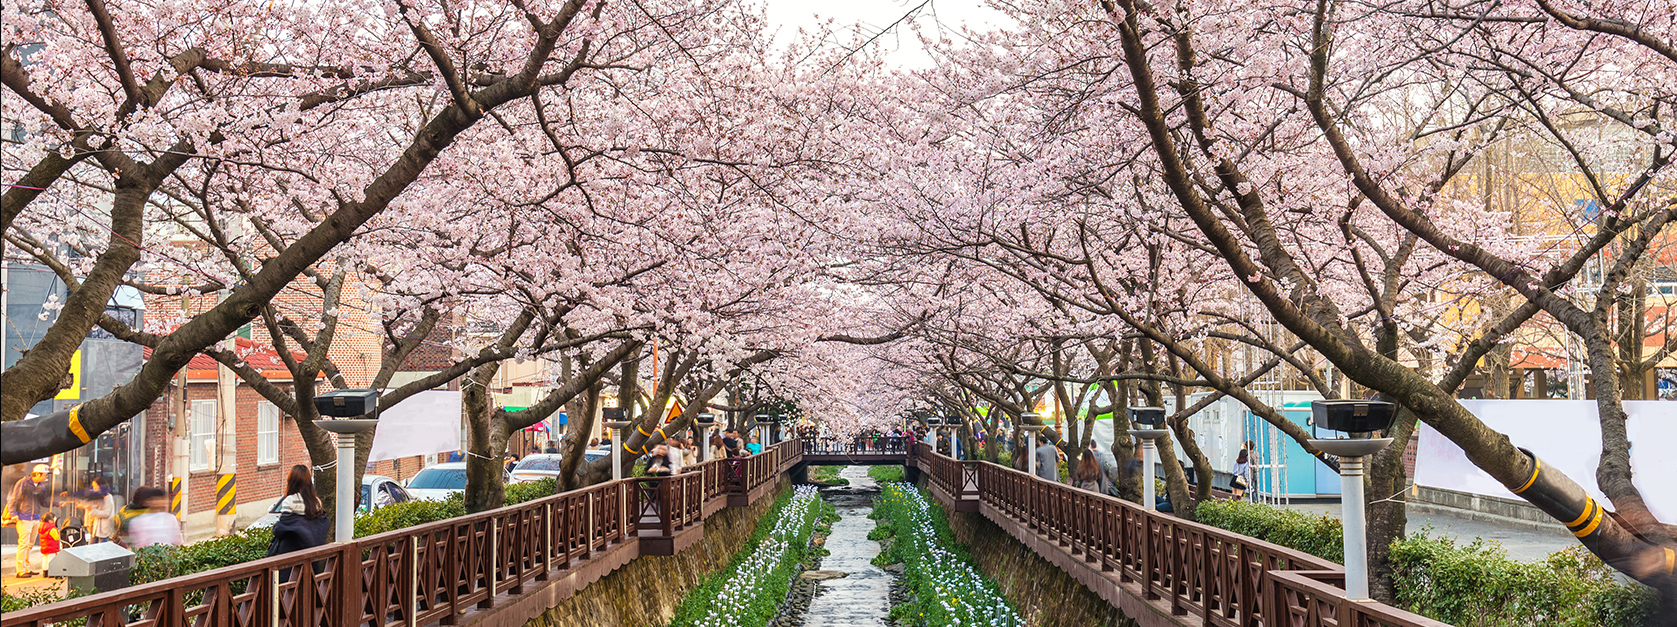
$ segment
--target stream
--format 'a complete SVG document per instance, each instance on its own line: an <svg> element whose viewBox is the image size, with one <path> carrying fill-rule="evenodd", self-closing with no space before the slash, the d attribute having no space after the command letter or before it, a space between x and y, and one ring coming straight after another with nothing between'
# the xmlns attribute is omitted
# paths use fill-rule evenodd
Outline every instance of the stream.
<svg viewBox="0 0 1677 627"><path fill-rule="evenodd" d="M872 501L878 494L878 485L867 473L868 467L848 466L839 475L849 481L851 485L823 488L823 495L836 509L841 519L833 525L824 547L831 553L822 559L821 569L848 573L845 577L816 582L820 589L803 616L803 624L813 627L836 626L842 627L859 626L887 627L890 606L889 593L894 576L871 564L871 560L880 553L880 544L866 537L876 524L868 517L872 510Z"/></svg>

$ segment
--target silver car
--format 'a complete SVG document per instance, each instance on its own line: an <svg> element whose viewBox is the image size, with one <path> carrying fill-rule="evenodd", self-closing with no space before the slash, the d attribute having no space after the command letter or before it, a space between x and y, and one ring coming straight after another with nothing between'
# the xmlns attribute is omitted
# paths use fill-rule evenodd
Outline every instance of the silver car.
<svg viewBox="0 0 1677 627"><path fill-rule="evenodd" d="M563 456L559 454L544 453L529 455L520 460L512 470L509 483L519 483L535 481L550 477L558 477L561 473L561 463ZM584 462L591 462L609 456L607 451L589 450L584 452Z"/></svg>

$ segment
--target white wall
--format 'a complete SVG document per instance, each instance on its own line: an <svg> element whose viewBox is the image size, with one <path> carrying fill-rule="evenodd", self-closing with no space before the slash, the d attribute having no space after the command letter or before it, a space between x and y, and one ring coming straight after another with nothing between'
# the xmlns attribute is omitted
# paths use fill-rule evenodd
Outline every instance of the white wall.
<svg viewBox="0 0 1677 627"><path fill-rule="evenodd" d="M1560 469L1605 506L1611 507L1597 485L1595 477L1601 450L1600 422L1595 400L1462 400L1462 405L1493 429L1508 435L1514 444L1532 451L1548 466ZM1654 515L1665 523L1677 522L1677 429L1677 401L1628 401L1623 404L1629 417L1627 425L1635 483ZM1416 463L1416 484L1507 498L1519 498L1469 461L1462 450L1429 426L1422 423Z"/></svg>

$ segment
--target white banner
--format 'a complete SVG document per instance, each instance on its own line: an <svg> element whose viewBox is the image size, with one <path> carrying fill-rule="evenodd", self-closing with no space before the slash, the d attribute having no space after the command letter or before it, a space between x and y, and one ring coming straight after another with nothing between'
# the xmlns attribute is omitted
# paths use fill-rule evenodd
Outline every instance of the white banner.
<svg viewBox="0 0 1677 627"><path fill-rule="evenodd" d="M380 413L377 427L368 460L375 461L455 451L461 448L462 395L460 391L428 390L417 394Z"/></svg>
<svg viewBox="0 0 1677 627"><path fill-rule="evenodd" d="M1461 400L1461 404L1493 430L1506 434L1515 445L1534 452L1545 464L1563 472L1604 505L1611 506L1597 485L1596 472L1602 448L1598 408L1594 400ZM1653 514L1665 523L1677 522L1677 461L1677 401L1628 401L1623 404L1628 415L1627 432L1635 483ZM1422 423L1416 458L1416 484L1492 496L1519 499L1501 484L1473 465L1461 449L1430 427Z"/></svg>

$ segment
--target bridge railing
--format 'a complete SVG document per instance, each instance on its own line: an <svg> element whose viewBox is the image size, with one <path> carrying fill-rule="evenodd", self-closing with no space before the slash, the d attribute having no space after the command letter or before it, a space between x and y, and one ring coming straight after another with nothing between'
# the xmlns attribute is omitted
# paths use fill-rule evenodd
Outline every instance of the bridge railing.
<svg viewBox="0 0 1677 627"><path fill-rule="evenodd" d="M702 520L707 502L774 481L776 476L800 460L801 443L792 440L767 447L762 453L745 458L700 463L673 477L624 478L515 505L194 574L6 613L5 627L39 627L86 619L86 627L389 627L455 623L466 609L486 609L526 590L526 584L560 577L587 564L598 552L627 541L668 536Z"/></svg>
<svg viewBox="0 0 1677 627"><path fill-rule="evenodd" d="M913 443L912 438L901 436L860 436L848 439L824 438L808 435L800 437L805 454L814 455L848 456L871 455L907 455Z"/></svg>
<svg viewBox="0 0 1677 627"><path fill-rule="evenodd" d="M1138 504L1063 484L988 462L954 460L921 443L917 445L911 462L928 474L931 482L956 502L954 509L974 511L963 504L974 500L1005 515L1062 548L1092 569L1115 577L1148 600L1163 600L1174 615L1196 616L1202 624L1229 627L1323 627L1334 625L1405 627L1449 627L1440 622L1375 602L1350 602L1344 597L1342 566L1302 552L1158 512L1147 511Z"/></svg>

